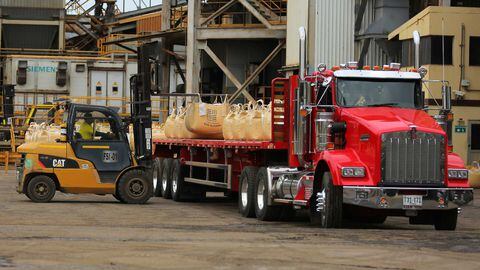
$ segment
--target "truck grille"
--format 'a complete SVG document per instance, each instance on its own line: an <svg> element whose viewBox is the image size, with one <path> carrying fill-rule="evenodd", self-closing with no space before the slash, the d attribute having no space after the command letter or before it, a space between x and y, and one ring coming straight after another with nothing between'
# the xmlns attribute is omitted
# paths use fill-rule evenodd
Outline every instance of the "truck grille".
<svg viewBox="0 0 480 270"><path fill-rule="evenodd" d="M444 136L438 134L421 132L410 132L399 132L382 134L382 184L389 186L393 185L400 186L410 185L411 186L438 186L443 185L444 179L445 157L445 141Z"/></svg>

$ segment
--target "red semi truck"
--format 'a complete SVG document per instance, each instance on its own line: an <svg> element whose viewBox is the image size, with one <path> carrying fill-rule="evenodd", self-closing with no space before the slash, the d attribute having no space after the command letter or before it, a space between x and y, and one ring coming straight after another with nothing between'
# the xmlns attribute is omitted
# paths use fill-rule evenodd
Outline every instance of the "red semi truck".
<svg viewBox="0 0 480 270"><path fill-rule="evenodd" d="M272 141L241 141L182 139L170 139L154 141L154 165L153 178L157 193L168 199L181 200L186 196L201 195L210 190L238 192L238 209L244 217L256 217L261 220L275 220L290 215L297 209L309 209L312 222L324 228L341 226L343 218L359 219L363 221L381 223L388 216L408 216L412 224L433 224L436 229L455 230L459 208L473 199L473 192L468 185L468 173L461 158L450 150L446 132L438 122L425 111L422 89L422 75L418 72L401 72L395 64L384 70L359 70L353 62L341 68L327 70L323 67L313 76L295 76L275 79L272 84Z"/></svg>

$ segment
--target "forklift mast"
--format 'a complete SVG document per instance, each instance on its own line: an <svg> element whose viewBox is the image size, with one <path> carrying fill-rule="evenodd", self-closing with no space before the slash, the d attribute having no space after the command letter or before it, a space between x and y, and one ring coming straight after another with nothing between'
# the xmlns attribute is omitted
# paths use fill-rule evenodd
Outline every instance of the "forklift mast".
<svg viewBox="0 0 480 270"><path fill-rule="evenodd" d="M151 96L159 94L159 88L157 82L161 81L161 72L159 67L163 58L161 47L161 43L157 42L153 42L144 44L138 48L138 74L131 77L130 81L131 95L131 121L133 125L135 152L135 157L140 165L150 168L152 164L152 112Z"/></svg>

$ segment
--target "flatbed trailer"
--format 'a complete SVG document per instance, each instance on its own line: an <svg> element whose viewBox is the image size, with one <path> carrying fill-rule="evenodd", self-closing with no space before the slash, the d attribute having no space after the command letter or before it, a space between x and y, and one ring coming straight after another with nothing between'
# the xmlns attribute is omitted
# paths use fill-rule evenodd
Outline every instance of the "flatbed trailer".
<svg viewBox="0 0 480 270"><path fill-rule="evenodd" d="M271 141L216 140L210 139L169 139L153 140L152 155L158 158L156 164L166 158L178 159L186 169L185 182L225 189L227 191L238 192L239 177L244 168L248 166L258 166L270 164L288 165L291 137L291 122L287 119L293 119L289 107L291 98L288 89L288 79L279 78L273 81L272 96L272 130ZM218 178L218 170L223 171L223 177ZM206 171L202 173L197 172L200 167Z"/></svg>

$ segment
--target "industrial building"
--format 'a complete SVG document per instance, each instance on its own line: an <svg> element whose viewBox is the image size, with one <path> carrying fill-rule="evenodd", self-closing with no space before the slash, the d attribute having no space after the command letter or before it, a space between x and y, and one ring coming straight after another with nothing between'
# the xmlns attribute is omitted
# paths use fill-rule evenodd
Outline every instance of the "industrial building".
<svg viewBox="0 0 480 270"><path fill-rule="evenodd" d="M412 64L412 50L408 50L412 30L419 30L427 47L439 40L426 37L444 35L451 50L445 69L445 79L451 83L455 94L453 98L457 131L453 139L457 150L467 161L479 160L476 151L477 109L476 78L470 75L476 72L474 52L476 40L473 26L477 20L478 3L474 1L437 0L433 1L389 0L273 0L263 1L255 0L165 1L160 5L125 12L123 3L111 0L83 1L72 0L30 1L0 1L2 17L0 21L2 83L16 85L16 110L21 112L24 104L42 104L67 96L80 102L120 107L123 113L128 113L129 92L128 81L131 75L136 73L136 46L146 42L159 41L165 53L161 60L161 70L156 70L157 85L161 93L224 93L237 100L253 100L260 97L268 97L271 80L278 76L287 76L298 72L298 27L305 26L308 31L308 68L313 71L321 63L332 66L352 61L371 66L399 62L408 67ZM438 62L439 55L434 55L435 63L424 57L421 63L427 65L430 79L443 79L443 70ZM154 109L159 121L163 122L168 114L169 102L165 98L155 100ZM433 93L428 100L439 99L439 85L427 84ZM15 35L20 31L26 35Z"/></svg>

